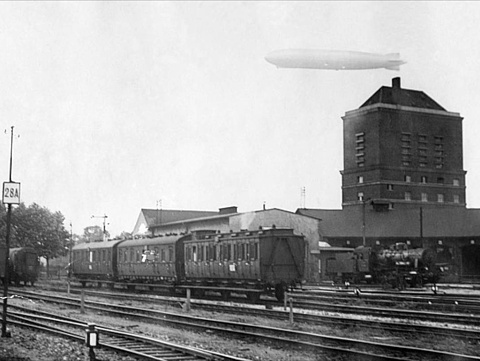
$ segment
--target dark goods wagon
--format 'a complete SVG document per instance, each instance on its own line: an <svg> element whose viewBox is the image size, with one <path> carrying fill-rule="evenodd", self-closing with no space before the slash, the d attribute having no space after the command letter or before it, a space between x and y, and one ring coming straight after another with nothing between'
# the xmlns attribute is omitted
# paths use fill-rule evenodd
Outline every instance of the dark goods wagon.
<svg viewBox="0 0 480 361"><path fill-rule="evenodd" d="M18 248L13 248L9 250L9 260L8 264L9 280L18 286L22 281L26 286L29 281L32 286L37 281L40 268L39 258L37 253L32 247L22 247ZM5 281L5 256L6 248L0 248L0 277L3 283Z"/></svg>
<svg viewBox="0 0 480 361"><path fill-rule="evenodd" d="M246 231L223 233L196 232L183 238L185 257L185 280L187 284L223 287L226 297L232 289L243 289L248 296L254 299L258 298L261 292L254 292L253 290L265 292L274 291L277 298L282 299L287 288L296 286L302 280L304 273L305 243L304 237L295 235L292 229L280 229L272 228L253 231Z"/></svg>

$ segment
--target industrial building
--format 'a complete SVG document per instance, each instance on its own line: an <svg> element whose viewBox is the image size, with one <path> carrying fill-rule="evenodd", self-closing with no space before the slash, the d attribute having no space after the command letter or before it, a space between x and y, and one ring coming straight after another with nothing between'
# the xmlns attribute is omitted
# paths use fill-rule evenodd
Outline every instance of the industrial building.
<svg viewBox="0 0 480 361"><path fill-rule="evenodd" d="M342 209L335 210L317 209L297 209L295 213L278 209L272 209L241 213L234 207L221 208L218 212L157 210L142 210L136 223L134 235L146 235L180 234L201 229L208 229L223 232L234 232L244 229L251 230L271 226L292 228L296 234L304 235L308 245L306 257L306 278L308 282L321 282L328 279L324 270L330 254L362 245L372 247L388 247L398 242L402 242L413 248L421 247L435 249L451 266L448 272L449 281L480 281L480 209L467 209L466 204L465 171L463 167L463 141L462 118L459 113L448 111L422 91L401 88L400 78L393 78L391 86L382 86L356 110L346 112L343 118L344 168L342 172Z"/></svg>
<svg viewBox="0 0 480 361"><path fill-rule="evenodd" d="M334 247L387 246L403 241L412 247L434 248L452 263L449 278L453 281L480 280L480 209L466 209L465 171L463 165L462 117L457 113L448 111L423 92L401 88L400 78L393 78L391 87L383 86L361 105L358 109L346 112L343 118L344 130L344 169L342 173L342 210L298 209L296 213L321 220L321 240ZM323 279L320 265L318 279Z"/></svg>

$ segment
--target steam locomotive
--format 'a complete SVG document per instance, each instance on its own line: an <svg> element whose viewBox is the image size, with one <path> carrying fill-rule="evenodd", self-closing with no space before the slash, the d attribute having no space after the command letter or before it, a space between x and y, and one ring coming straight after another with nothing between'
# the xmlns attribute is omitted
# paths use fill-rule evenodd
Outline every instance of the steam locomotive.
<svg viewBox="0 0 480 361"><path fill-rule="evenodd" d="M354 249L350 252L336 254L334 259L329 260L327 264L327 272L336 282L369 283L388 285L397 288L404 288L408 285L412 287L420 286L426 283L437 283L448 265L437 262L437 254L433 249L421 248L409 248L406 243L397 243L387 248L376 248L360 246Z"/></svg>
<svg viewBox="0 0 480 361"><path fill-rule="evenodd" d="M206 230L180 235L172 234L160 237L87 243L76 245L73 249L73 274L83 285L90 280L121 282L128 285L141 284L169 284L172 289L190 287L200 293L208 289L218 289L226 299L231 292L244 293L253 301L257 300L262 292L274 292L278 299L282 299L287 288L292 287L301 281L303 276L306 244L303 236L295 235L292 229L263 228L258 230L223 233Z"/></svg>

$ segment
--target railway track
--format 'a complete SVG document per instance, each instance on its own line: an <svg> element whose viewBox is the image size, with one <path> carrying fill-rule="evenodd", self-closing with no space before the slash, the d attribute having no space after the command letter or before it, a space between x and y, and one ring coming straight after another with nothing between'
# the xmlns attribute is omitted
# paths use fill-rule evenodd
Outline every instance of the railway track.
<svg viewBox="0 0 480 361"><path fill-rule="evenodd" d="M99 342L100 347L124 354L150 360L201 361L207 360L220 361L249 361L242 358L175 344L148 337L100 326L96 326L96 330L102 335ZM19 312L9 312L8 317L10 323L20 327L26 327L64 337L81 342L85 341L84 330L88 325L73 319L47 313L38 314L39 312L32 313L26 308L15 307Z"/></svg>
<svg viewBox="0 0 480 361"><path fill-rule="evenodd" d="M97 312L108 313L118 316L139 319L144 322L168 324L175 327L184 328L194 328L210 332L217 332L223 335L228 334L234 337L261 339L267 342L314 350L318 352L347 355L356 359L381 360L480 360L478 356L456 354L448 352L367 341L363 340L354 340L349 338L337 337L271 327L266 327L242 323L209 319L160 311L140 309L136 307L122 306L89 301L87 307ZM53 302L67 302L78 307L78 300L61 300L65 297L48 297L36 296L40 298L49 299Z"/></svg>
<svg viewBox="0 0 480 361"><path fill-rule="evenodd" d="M355 302L361 301L364 304L375 305L385 307L397 307L400 305L414 309L437 311L461 312L473 314L480 314L480 295L474 294L468 296L459 294L446 294L444 290L436 295L431 293L421 292L400 292L396 293L367 290L360 291L360 295L355 294L355 289L353 289L304 291L291 293L287 297L291 296L300 299L306 300L325 301L342 303Z"/></svg>
<svg viewBox="0 0 480 361"><path fill-rule="evenodd" d="M239 315L263 317L269 319L288 320L292 318L294 322L316 325L327 325L349 327L361 327L371 329L377 329L396 333L418 335L432 335L470 340L480 340L480 330L464 328L469 325L477 326L480 322L480 318L470 316L459 316L455 314L433 313L426 314L417 312L401 311L400 312L387 310L367 308L373 315L377 311L381 314L376 317L384 316L379 320L315 313L306 313L296 307L293 314L283 311L276 305L277 310L254 307L218 304L218 302L212 303L201 301L192 301L192 305L195 309ZM180 309L184 303L184 299L166 298L155 298L136 295L129 295L129 299L147 303L166 304ZM315 303L313 308L325 311L330 307L336 312L343 311L351 315L356 313L365 314L365 308L352 307L348 306L325 306ZM113 299L124 299L125 295L116 293L84 291L85 294L96 297L101 297ZM448 322L450 327L420 324L418 321L441 323ZM405 319L407 322L399 322L400 318ZM387 320L395 317L397 321Z"/></svg>

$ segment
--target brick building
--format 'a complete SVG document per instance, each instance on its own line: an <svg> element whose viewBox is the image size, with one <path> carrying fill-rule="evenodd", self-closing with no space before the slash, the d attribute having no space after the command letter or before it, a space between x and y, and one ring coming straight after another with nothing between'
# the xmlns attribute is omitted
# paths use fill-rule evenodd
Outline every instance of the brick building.
<svg viewBox="0 0 480 361"><path fill-rule="evenodd" d="M356 110L347 111L343 117L344 131L344 169L342 173L342 210L298 209L297 214L320 219L321 240L334 247L355 247L361 245L376 247L388 246L401 241L414 248L421 247L434 249L451 262L451 281L480 279L480 209L466 209L465 171L463 167L462 117L457 113L447 111L424 92L401 88L400 78L393 78L391 87L383 86ZM322 280L321 273L315 279Z"/></svg>
<svg viewBox="0 0 480 361"><path fill-rule="evenodd" d="M400 88L400 78L393 78L392 87L382 87L365 102L359 109L347 112L343 118L344 126L344 168L342 174L343 208L369 200L378 208L431 207L446 206L465 207L465 173L463 165L462 119L459 114L447 111L423 92Z"/></svg>

